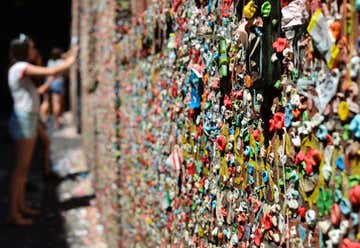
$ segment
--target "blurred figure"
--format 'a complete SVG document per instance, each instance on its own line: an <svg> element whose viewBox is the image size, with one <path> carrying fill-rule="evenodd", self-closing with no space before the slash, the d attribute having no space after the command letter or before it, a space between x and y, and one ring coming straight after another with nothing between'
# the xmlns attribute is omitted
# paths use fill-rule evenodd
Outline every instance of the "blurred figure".
<svg viewBox="0 0 360 248"><path fill-rule="evenodd" d="M9 210L7 221L8 223L18 225L29 225L33 223L31 219L24 217L24 214L35 215L40 212L25 206L25 190L24 188L35 145L36 137L38 133L38 124L40 103L38 90L30 77L47 76L53 76L65 71L75 62L77 49L72 49L68 56L63 63L51 68L33 65L29 62L35 60L37 55L34 42L25 35L21 33L18 38L13 39L10 44L10 57L11 65L8 72L8 82L11 94L14 101L14 109L9 122L9 130L10 134L15 141L15 150L17 155L10 181Z"/></svg>
<svg viewBox="0 0 360 248"><path fill-rule="evenodd" d="M44 100L41 106L41 113L42 119L45 123L48 118L50 106L50 99L51 99L52 112L55 117L55 127L60 128L62 124L61 119L64 107L64 93L65 89L64 87L65 79L63 74L59 74L52 78L51 77L51 82L49 90L50 96L48 94L44 95ZM59 48L53 48L51 51L50 58L47 63L47 67L55 67L63 62L62 56L64 52Z"/></svg>
<svg viewBox="0 0 360 248"><path fill-rule="evenodd" d="M42 145L43 159L44 159L43 164L43 174L45 178L51 178L49 177L55 178L56 176L52 171L51 167L50 166L50 139L47 133L45 128L45 124L41 121L41 117L38 124L38 137ZM46 82L42 84L44 77L34 77L32 78L33 80L37 86L37 90L40 95L45 96L46 96L49 88L54 77L52 76L51 76L47 78ZM42 57L38 50L36 48L36 57L34 61L28 61L31 63L38 66L42 66L43 62ZM44 98L43 102L43 104L45 100Z"/></svg>

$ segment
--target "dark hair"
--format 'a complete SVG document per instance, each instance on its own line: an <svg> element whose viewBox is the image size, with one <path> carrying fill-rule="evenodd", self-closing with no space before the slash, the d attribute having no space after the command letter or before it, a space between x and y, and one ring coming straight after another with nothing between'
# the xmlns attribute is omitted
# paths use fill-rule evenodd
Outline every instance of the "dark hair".
<svg viewBox="0 0 360 248"><path fill-rule="evenodd" d="M20 34L18 38L13 39L10 43L10 60L11 64L13 64L19 61L27 61L28 59L28 52L30 44L30 38L27 36L23 34Z"/></svg>
<svg viewBox="0 0 360 248"><path fill-rule="evenodd" d="M60 59L62 55L63 51L61 48L54 47L51 51L50 54L50 58L54 60Z"/></svg>

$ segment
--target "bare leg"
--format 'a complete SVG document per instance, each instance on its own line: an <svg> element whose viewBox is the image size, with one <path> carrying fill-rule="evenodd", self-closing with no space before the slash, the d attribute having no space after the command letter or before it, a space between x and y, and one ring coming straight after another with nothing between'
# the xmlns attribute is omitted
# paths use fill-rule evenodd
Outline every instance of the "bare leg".
<svg viewBox="0 0 360 248"><path fill-rule="evenodd" d="M40 114L41 120L45 123L48 119L50 107L50 99L49 94L45 94L44 96L44 100L41 105L40 108Z"/></svg>
<svg viewBox="0 0 360 248"><path fill-rule="evenodd" d="M24 218L21 214L21 206L24 200L24 189L28 171L31 161L35 144L35 137L30 139L22 139L15 142L17 158L15 163L14 170L11 176L10 185L10 199L9 220L15 224L22 225L27 225L32 224L32 220Z"/></svg>
<svg viewBox="0 0 360 248"><path fill-rule="evenodd" d="M26 207L25 200L25 186L28 173L31 162L31 159L36 142L36 139L34 139L34 143L31 155L28 166L26 167L24 171L25 177L23 185L24 186L20 188L20 192L18 196L18 208L21 213L30 214L31 214L35 215L40 213L39 211L31 209L32 208Z"/></svg>
<svg viewBox="0 0 360 248"><path fill-rule="evenodd" d="M44 146L43 148L44 164L44 175L46 176L50 174L51 172L50 163L49 165L50 159L50 140L43 126L39 122L38 129L38 133L39 137L42 142Z"/></svg>
<svg viewBox="0 0 360 248"><path fill-rule="evenodd" d="M59 128L61 124L61 118L62 112L63 106L62 108L63 102L63 94L59 94L55 93L52 96L52 98L53 112L55 116L55 124L56 128Z"/></svg>
<svg viewBox="0 0 360 248"><path fill-rule="evenodd" d="M44 152L43 157L44 155L44 174L48 176L51 171L49 163L50 141L50 140L42 124L40 123L39 122L37 129L39 137L44 146L43 150ZM25 205L25 198L24 187L21 193L21 198L19 202L19 208L21 212L26 214L35 215L41 214L41 212L37 210L30 208Z"/></svg>

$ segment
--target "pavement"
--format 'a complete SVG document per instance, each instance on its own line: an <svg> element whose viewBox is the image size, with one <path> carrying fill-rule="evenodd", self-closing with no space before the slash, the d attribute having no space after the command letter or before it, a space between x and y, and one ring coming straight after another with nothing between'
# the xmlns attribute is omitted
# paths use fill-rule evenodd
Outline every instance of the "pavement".
<svg viewBox="0 0 360 248"><path fill-rule="evenodd" d="M92 185L92 174L87 165L81 144L81 136L76 133L75 127L71 124L71 115L67 112L64 116L65 124L59 131L52 128L52 121L48 126L48 133L51 139L51 159L53 171L62 179L56 180L45 180L42 176L43 157L41 152L42 146L41 141L37 142L28 179L26 200L29 205L42 210L44 214L37 219L34 225L27 227L18 227L6 225L2 220L0 227L0 247L8 248L80 248L84 247L97 248L107 248L102 227L99 221L100 215L96 207L96 199ZM15 156L12 142L6 131L5 124L0 122L0 221L6 217L8 203L8 179Z"/></svg>

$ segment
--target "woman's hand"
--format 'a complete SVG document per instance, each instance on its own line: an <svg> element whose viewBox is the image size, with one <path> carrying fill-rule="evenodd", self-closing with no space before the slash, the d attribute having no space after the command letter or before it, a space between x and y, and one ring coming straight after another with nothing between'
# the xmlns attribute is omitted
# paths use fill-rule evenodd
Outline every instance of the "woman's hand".
<svg viewBox="0 0 360 248"><path fill-rule="evenodd" d="M75 45L71 47L67 53L66 51L66 56L65 61L67 61L71 64L73 64L76 60L78 54L79 48L77 45Z"/></svg>
<svg viewBox="0 0 360 248"><path fill-rule="evenodd" d="M54 76L49 76L44 84L43 84L37 88L37 92L41 95L45 94L49 89L51 83L54 79Z"/></svg>
<svg viewBox="0 0 360 248"><path fill-rule="evenodd" d="M76 58L78 54L79 48L79 46L77 45L72 45L72 47L66 52L62 54L62 58L65 59L69 59L67 58L72 57Z"/></svg>
<svg viewBox="0 0 360 248"><path fill-rule="evenodd" d="M77 56L80 49L78 45L73 45L70 50L71 50L72 53L76 56Z"/></svg>

